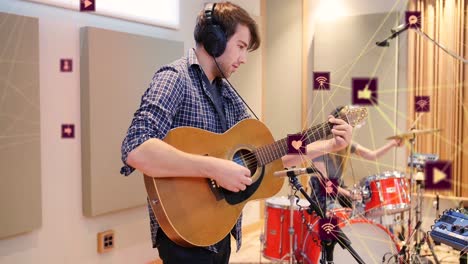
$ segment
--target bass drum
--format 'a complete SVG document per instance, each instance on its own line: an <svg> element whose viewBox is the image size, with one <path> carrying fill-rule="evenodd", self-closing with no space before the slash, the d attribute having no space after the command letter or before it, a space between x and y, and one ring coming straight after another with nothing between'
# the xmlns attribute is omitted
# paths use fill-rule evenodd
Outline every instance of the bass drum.
<svg viewBox="0 0 468 264"><path fill-rule="evenodd" d="M387 262L394 255L398 253L399 249L392 234L383 226L365 218L354 218L350 219L351 212L347 209L339 209L335 214L338 219L338 224L346 236L350 239L352 247L360 256L366 264L375 263L382 263L383 258L387 264ZM346 249L343 249L338 243L335 245L333 257L334 263L356 263L356 262L350 252ZM308 251L317 247L321 247L316 243L306 240L304 247L304 251ZM317 259L305 259L304 263L320 263L321 253ZM318 234L318 224L316 224L314 229Z"/></svg>

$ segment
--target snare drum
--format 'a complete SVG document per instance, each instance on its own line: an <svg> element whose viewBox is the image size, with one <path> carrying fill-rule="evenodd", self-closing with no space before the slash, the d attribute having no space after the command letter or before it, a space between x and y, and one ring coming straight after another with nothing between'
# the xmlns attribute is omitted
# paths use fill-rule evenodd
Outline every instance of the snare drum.
<svg viewBox="0 0 468 264"><path fill-rule="evenodd" d="M364 189L364 193L367 193L364 198L366 216L371 217L377 217L389 214L393 214L405 211L410 209L409 183L404 174L397 171L387 171L380 174L369 176L361 180L361 185Z"/></svg>
<svg viewBox="0 0 468 264"><path fill-rule="evenodd" d="M288 198L284 197L274 197L266 200L265 225L263 252L264 257L273 260L282 260L289 257L290 249L290 237L289 233L290 221L290 202ZM304 254L300 251L303 247L303 241L306 235L307 235L308 225L314 217L310 215L304 210L304 212L300 212L298 206L294 204L293 211L293 227L294 231L293 240L293 251L297 261L302 261ZM315 258L319 253L320 248L315 248L316 251L306 253L307 258ZM299 199L299 205L305 209L307 209L309 205L308 200ZM311 235L309 239L313 239Z"/></svg>

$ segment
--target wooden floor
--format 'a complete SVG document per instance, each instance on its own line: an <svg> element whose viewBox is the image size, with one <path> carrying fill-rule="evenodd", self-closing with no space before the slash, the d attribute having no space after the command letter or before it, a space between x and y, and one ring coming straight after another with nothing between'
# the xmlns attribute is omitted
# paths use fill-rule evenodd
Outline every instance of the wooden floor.
<svg viewBox="0 0 468 264"><path fill-rule="evenodd" d="M231 264L242 263L289 263L289 259L287 259L282 262L270 260L262 256L262 251L263 245L259 239L263 232L263 227L259 224L255 227L243 232L243 243L240 251L236 253L236 247L233 238L231 246L232 250L230 261ZM445 245L435 245L435 251L440 263L446 264L453 263L459 263L459 252L452 249L452 248ZM421 263L435 263L432 259L431 253L426 244L425 243L421 255L429 257L423 258L422 259ZM351 256L350 256L346 263L356 263ZM377 263L382 263L381 260L374 262ZM395 263L391 261L387 263ZM334 263L340 264L338 261ZM417 263L413 261L410 263Z"/></svg>
<svg viewBox="0 0 468 264"><path fill-rule="evenodd" d="M230 263L234 264L239 263L271 263L273 262L263 257L261 251L263 247L260 238L263 232L263 223L259 223L254 226L253 230L252 227L244 232L243 233L242 246L240 250L236 253L236 246L234 238L231 241L231 247L232 251L231 254Z"/></svg>

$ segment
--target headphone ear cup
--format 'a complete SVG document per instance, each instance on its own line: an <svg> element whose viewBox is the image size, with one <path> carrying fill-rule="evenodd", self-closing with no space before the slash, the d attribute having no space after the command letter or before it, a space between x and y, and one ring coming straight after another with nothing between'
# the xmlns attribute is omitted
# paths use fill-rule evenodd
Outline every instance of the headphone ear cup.
<svg viewBox="0 0 468 264"><path fill-rule="evenodd" d="M205 48L206 51L211 55L215 57L220 57L218 56L222 55L225 50L227 42L226 37L219 25L208 25L205 32L203 39L203 44Z"/></svg>

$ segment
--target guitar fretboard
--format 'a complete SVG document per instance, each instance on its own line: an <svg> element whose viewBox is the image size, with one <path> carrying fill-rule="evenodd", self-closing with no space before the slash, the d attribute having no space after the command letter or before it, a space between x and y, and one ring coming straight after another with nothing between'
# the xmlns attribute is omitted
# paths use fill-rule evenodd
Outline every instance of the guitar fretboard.
<svg viewBox="0 0 468 264"><path fill-rule="evenodd" d="M258 166L263 166L288 154L288 138L286 137L275 142L271 144L263 146L258 148L253 151L256 157L258 162ZM305 130L299 134L303 135L303 144L306 145L318 140L322 139L331 134L331 128L330 123L326 122L327 123L322 123L309 128L310 129Z"/></svg>

